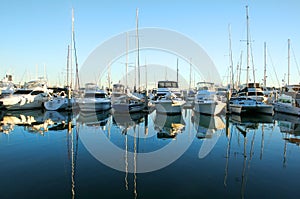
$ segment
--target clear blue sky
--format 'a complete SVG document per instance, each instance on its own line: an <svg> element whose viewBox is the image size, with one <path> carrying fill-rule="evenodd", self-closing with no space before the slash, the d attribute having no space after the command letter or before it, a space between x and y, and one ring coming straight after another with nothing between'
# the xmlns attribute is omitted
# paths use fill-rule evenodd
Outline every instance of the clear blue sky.
<svg viewBox="0 0 300 199"><path fill-rule="evenodd" d="M300 2L296 0L275 1L269 0L260 1L256 0L251 1L237 0L220 1L212 0L188 0L184 1L172 0L165 0L161 1L155 0L148 1L110 0L105 1L89 0L54 0L50 1L32 0L0 0L0 79L4 76L6 72L12 72L16 77L16 81L24 81L35 76L37 64L39 75L43 75L44 63L51 83L56 82L66 66L67 46L70 42L71 28L71 8L75 9L75 28L79 65L81 65L92 51L104 41L115 35L135 28L135 10L139 7L139 28L150 27L159 27L174 30L188 36L196 42L206 51L213 61L222 77L226 76L229 63L228 58L228 24L231 24L232 45L234 68L239 60L241 50L243 50L243 67L245 67L246 59L246 44L240 40L246 39L245 5L249 4L250 31L253 42L252 47L254 63L256 70L256 80L260 81L263 77L263 43L267 41L268 53L268 83L277 86L277 82L274 70L276 70L279 81L283 79L287 69L287 38L291 39L292 50L291 57L291 83L299 83L299 75L295 59L300 63ZM245 77L244 71L241 76Z"/></svg>

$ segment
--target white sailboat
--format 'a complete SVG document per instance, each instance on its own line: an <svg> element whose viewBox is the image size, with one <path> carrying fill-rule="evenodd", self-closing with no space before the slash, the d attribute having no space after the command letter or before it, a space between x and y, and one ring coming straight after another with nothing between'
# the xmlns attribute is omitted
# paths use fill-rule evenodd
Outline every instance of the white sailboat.
<svg viewBox="0 0 300 199"><path fill-rule="evenodd" d="M262 91L257 90L258 88L255 83L249 84L248 83L249 71L250 65L250 61L249 30L249 24L248 19L249 21L248 12L248 6L246 6L247 31L247 70L246 83L246 87L240 91L237 97L232 97L230 100L230 109L231 113L241 114L250 113L257 113L273 115L273 107L272 105L268 105L263 102L263 100L262 96L258 96L260 95L260 93L263 95Z"/></svg>
<svg viewBox="0 0 300 199"><path fill-rule="evenodd" d="M282 91L281 95L278 98L273 104L274 108L274 111L286 114L288 114L300 116L300 95L299 93L300 89L300 85L290 85L289 82L290 61L288 59L288 85L286 85L283 89L282 87ZM288 58L290 58L290 40L288 40Z"/></svg>
<svg viewBox="0 0 300 199"><path fill-rule="evenodd" d="M204 114L211 115L219 115L226 105L227 104L223 102L217 97L216 92L214 85L214 83L206 82L198 82L197 85L197 93L195 97L194 104L194 111Z"/></svg>
<svg viewBox="0 0 300 199"><path fill-rule="evenodd" d="M44 103L44 106L46 110L54 111L61 110L72 110L72 107L73 109L75 105L75 101L72 97L72 69L72 61L73 63L72 56L72 49L74 49L76 66L76 86L75 90L77 91L78 87L79 87L78 70L77 56L75 43L74 22L74 11L72 8L72 28L71 45L68 46L67 65L67 84L66 89L67 87L66 93L67 91L66 95L60 95L52 96L50 100ZM69 73L71 73L71 80L69 83ZM69 69L71 69L71 72L69 72Z"/></svg>

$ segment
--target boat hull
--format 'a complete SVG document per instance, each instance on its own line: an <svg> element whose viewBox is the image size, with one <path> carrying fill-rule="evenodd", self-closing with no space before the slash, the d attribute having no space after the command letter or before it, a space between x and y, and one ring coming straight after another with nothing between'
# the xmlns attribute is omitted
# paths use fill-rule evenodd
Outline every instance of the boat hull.
<svg viewBox="0 0 300 199"><path fill-rule="evenodd" d="M156 112L160 113L169 114L180 114L182 109L183 102L174 102L171 100L165 100L163 101L159 101L155 103L155 106Z"/></svg>
<svg viewBox="0 0 300 199"><path fill-rule="evenodd" d="M65 98L59 99L55 99L57 98L50 100L44 103L44 105L45 109L50 111L65 110L71 109L74 104L74 100L70 100L70 103L69 100Z"/></svg>
<svg viewBox="0 0 300 199"><path fill-rule="evenodd" d="M230 104L230 109L231 113L240 114L254 114L259 113L269 115L273 115L274 111L273 110L273 106L264 104L248 105L234 104Z"/></svg>
<svg viewBox="0 0 300 199"><path fill-rule="evenodd" d="M47 98L29 97L31 98L21 97L6 97L8 98L3 98L1 102L0 103L0 107L1 109L12 110L24 110L42 108L43 106L43 102L47 100Z"/></svg>
<svg viewBox="0 0 300 199"><path fill-rule="evenodd" d="M104 101L98 102L78 102L79 107L82 112L92 112L105 111L110 109L111 107L111 102L108 100Z"/></svg>
<svg viewBox="0 0 300 199"><path fill-rule="evenodd" d="M220 114L222 110L223 110L226 105L225 103L221 102L217 102L211 101L213 102L195 102L194 109L194 111L204 114L211 115L216 115Z"/></svg>
<svg viewBox="0 0 300 199"><path fill-rule="evenodd" d="M114 112L127 113L133 113L143 111L145 108L145 104L141 102L139 103L131 103L133 104L125 103L116 103L112 105L112 107L114 110Z"/></svg>
<svg viewBox="0 0 300 199"><path fill-rule="evenodd" d="M300 108L298 107L293 106L281 103L275 103L273 104L274 108L274 111L277 112L283 113L286 114L295 115L300 116Z"/></svg>

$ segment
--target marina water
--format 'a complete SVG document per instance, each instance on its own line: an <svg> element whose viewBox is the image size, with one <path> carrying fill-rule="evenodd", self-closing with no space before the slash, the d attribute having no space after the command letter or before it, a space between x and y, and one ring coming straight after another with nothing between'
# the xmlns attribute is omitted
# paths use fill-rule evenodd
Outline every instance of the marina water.
<svg viewBox="0 0 300 199"><path fill-rule="evenodd" d="M293 116L282 115L266 116L250 116L246 117L233 115L228 117L224 115L212 117L193 112L187 108L179 115L165 116L153 112L149 114L141 113L132 114L128 117L117 116L109 111L100 113L93 117L80 113L46 112L40 110L1 112L0 155L0 198L146 198L276 198L297 198L297 189L300 182L300 166L299 130L300 118ZM133 172L139 170L138 158L145 154L157 151L173 143L179 144L190 141L191 145L187 149L180 157L161 169L144 173ZM104 136L112 143L123 151L122 158L118 160L124 171L119 171L104 164L95 157L82 141L82 136L87 137L92 136ZM110 154L110 150L99 144L100 153ZM152 161L164 161L158 157ZM130 158L129 153L133 153L134 157ZM170 155L178 150L174 148Z"/></svg>

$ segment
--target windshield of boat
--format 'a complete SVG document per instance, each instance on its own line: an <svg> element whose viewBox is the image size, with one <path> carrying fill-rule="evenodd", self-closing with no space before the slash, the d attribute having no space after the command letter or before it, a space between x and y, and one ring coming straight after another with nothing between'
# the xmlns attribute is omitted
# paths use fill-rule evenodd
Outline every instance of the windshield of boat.
<svg viewBox="0 0 300 199"><path fill-rule="evenodd" d="M123 93L125 88L124 85L119 84L115 84L114 86L113 84L113 91L116 92L122 92Z"/></svg>
<svg viewBox="0 0 300 199"><path fill-rule="evenodd" d="M83 96L86 98L105 98L108 96L104 93L87 93Z"/></svg>
<svg viewBox="0 0 300 199"><path fill-rule="evenodd" d="M43 91L31 91L33 92L29 94L32 95L37 95L45 92Z"/></svg>
<svg viewBox="0 0 300 199"><path fill-rule="evenodd" d="M178 88L178 83L177 82L169 81L164 81L162 82L158 82L158 88Z"/></svg>
<svg viewBox="0 0 300 199"><path fill-rule="evenodd" d="M21 94L23 95L28 94L32 92L32 90L18 90L14 92L14 94L18 94L16 95Z"/></svg>

